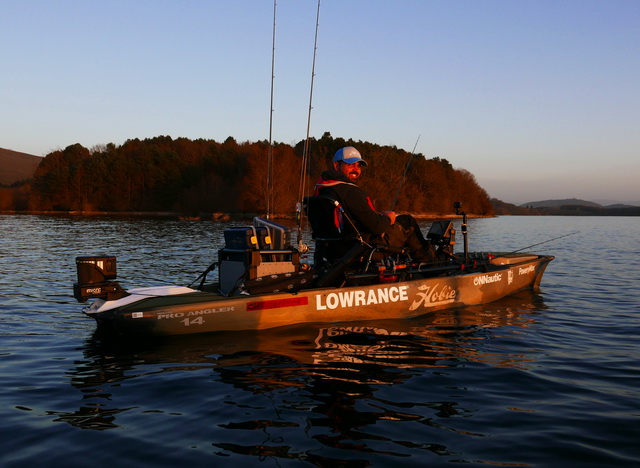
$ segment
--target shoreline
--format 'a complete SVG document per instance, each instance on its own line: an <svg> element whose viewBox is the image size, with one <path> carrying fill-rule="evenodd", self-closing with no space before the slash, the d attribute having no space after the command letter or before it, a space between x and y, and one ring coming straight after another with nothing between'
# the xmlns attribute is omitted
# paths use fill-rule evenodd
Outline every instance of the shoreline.
<svg viewBox="0 0 640 468"><path fill-rule="evenodd" d="M74 216L78 217L85 216L90 217L94 216L117 217L137 217L176 218L180 220L191 221L236 221L251 220L255 217L265 216L257 213L191 213L164 211L142 212L141 211L129 212L93 211L56 211L26 210L22 211L16 210L0 210L0 214L23 215L64 216ZM460 215L452 214L420 213L422 214L412 214L417 220L429 220L456 219L461 217ZM271 217L276 220L295 220L295 215L278 214ZM498 216L467 214L467 218L492 218Z"/></svg>

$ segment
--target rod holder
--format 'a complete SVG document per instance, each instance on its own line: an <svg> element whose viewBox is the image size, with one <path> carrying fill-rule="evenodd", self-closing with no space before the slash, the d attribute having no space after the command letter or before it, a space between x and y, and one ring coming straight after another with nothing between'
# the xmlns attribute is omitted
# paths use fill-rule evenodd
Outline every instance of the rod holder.
<svg viewBox="0 0 640 468"><path fill-rule="evenodd" d="M462 216L462 221L461 230L463 235L464 255L464 261L467 262L468 260L468 240L467 233L468 235L467 228L467 215L465 211L461 211L461 202L454 202L454 208L456 211L456 215Z"/></svg>

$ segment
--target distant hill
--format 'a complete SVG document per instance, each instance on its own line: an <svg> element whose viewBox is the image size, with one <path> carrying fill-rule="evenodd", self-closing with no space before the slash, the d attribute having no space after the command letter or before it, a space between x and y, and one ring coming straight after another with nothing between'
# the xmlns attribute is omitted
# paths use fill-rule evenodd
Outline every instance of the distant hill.
<svg viewBox="0 0 640 468"><path fill-rule="evenodd" d="M592 200L597 203L598 203L604 207L609 208L615 208L635 206L640 206L640 200L630 201L624 200L626 201L614 200L603 200L597 199L599 200Z"/></svg>
<svg viewBox="0 0 640 468"><path fill-rule="evenodd" d="M519 206L509 203L503 201L495 198L493 198L490 200L496 215L528 215L543 214L539 210L523 206Z"/></svg>
<svg viewBox="0 0 640 468"><path fill-rule="evenodd" d="M43 158L28 154L0 148L0 184L5 185L9 185L24 180L31 179Z"/></svg>
<svg viewBox="0 0 640 468"><path fill-rule="evenodd" d="M614 209L627 208L636 207L640 206L640 205L634 204L629 204L615 203L617 204L612 204L605 206L603 206L603 208L610 209Z"/></svg>
<svg viewBox="0 0 640 468"><path fill-rule="evenodd" d="M520 209L525 208L531 210L531 214L573 216L640 216L640 206L630 205L620 203L604 206L598 203L574 198L573 199L553 200L549 200L530 202L520 205Z"/></svg>
<svg viewBox="0 0 640 468"><path fill-rule="evenodd" d="M571 198L573 199L550 200L528 202L519 206L529 208L552 208L566 206L582 206L597 207L601 207L601 205L597 203L589 201L579 199Z"/></svg>

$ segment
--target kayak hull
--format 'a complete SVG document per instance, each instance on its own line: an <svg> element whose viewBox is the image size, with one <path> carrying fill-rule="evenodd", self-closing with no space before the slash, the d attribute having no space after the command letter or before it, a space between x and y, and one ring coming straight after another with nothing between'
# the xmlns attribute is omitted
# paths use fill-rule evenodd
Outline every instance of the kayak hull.
<svg viewBox="0 0 640 468"><path fill-rule="evenodd" d="M389 319L406 319L419 316L433 311L489 303L524 289L538 290L543 273L553 256L519 254L494 258L480 271L458 271L444 275L425 278L418 276L406 281L334 288L308 289L293 293L272 293L257 295L226 296L216 293L177 287L147 288L129 291L126 297L109 301L99 299L83 311L93 317L101 328L121 334L143 335L178 335L221 331L260 330L302 323L323 323Z"/></svg>

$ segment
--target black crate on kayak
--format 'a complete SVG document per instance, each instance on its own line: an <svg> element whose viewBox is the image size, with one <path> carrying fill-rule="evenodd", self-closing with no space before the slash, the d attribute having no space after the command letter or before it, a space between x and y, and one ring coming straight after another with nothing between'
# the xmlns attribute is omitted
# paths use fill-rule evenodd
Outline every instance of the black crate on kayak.
<svg viewBox="0 0 640 468"><path fill-rule="evenodd" d="M231 228L224 230L225 246L226 249L241 250L250 249L255 250L272 248L268 229L264 227L246 226L240 226Z"/></svg>
<svg viewBox="0 0 640 468"><path fill-rule="evenodd" d="M262 218L254 218L253 225L229 228L224 231L225 241L225 248L218 251L219 265L220 292L225 295L233 294L243 281L266 276L297 272L300 266L299 251L290 245L290 231L288 227L276 223Z"/></svg>

